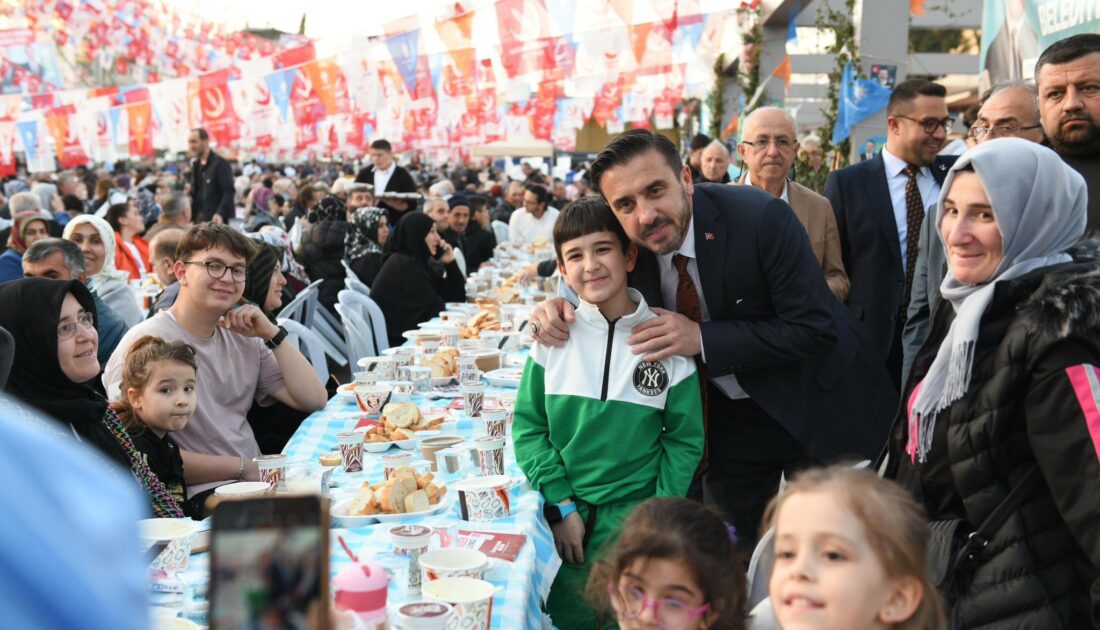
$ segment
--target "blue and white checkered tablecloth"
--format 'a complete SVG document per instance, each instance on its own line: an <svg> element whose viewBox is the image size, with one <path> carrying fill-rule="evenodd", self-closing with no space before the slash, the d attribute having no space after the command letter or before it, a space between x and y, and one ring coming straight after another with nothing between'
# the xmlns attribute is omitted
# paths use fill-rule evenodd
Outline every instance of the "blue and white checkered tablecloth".
<svg viewBox="0 0 1100 630"><path fill-rule="evenodd" d="M441 512L414 522L432 527L525 534L527 539L514 563L497 563L485 578L500 589L493 602L491 627L495 629L540 628L544 626L541 604L547 596L561 563L554 547L551 531L542 516L542 497L525 481L512 490L511 516L491 522L469 522L461 520L456 491L449 487L447 498L449 505ZM336 434L355 428L358 422L357 407L353 397L336 396L328 405L305 420L284 450L291 462L308 460L316 462L322 453L338 450ZM386 534L391 522L351 529L334 529L331 533L331 568L333 576L350 561L337 540L342 535L351 549L362 559L391 549ZM381 454L364 453L364 472L348 476L338 469L336 476L341 485L334 493L334 502L346 496L363 481L377 482L383 479ZM510 440L505 452L505 473L518 480L525 478L516 464ZM474 424L459 411L452 411L452 416L458 419L457 434L469 438L473 436ZM413 401L424 410L448 405L448 398L434 401L414 396ZM491 398L505 390L489 386L485 396ZM395 447L389 453L400 452Z"/></svg>

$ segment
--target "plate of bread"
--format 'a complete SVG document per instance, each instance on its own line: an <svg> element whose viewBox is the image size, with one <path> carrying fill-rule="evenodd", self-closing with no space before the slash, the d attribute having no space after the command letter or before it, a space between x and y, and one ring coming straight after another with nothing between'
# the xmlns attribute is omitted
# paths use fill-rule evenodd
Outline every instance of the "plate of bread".
<svg viewBox="0 0 1100 630"><path fill-rule="evenodd" d="M389 403L384 407L378 424L364 430L364 450L375 453L384 452L394 445L408 451L416 447L416 433L427 430L439 430L445 419L442 415L426 417L414 403Z"/></svg>
<svg viewBox="0 0 1100 630"><path fill-rule="evenodd" d="M355 527L380 522L400 521L421 518L435 513L446 507L447 486L443 483L436 481L433 474L429 472L419 475L414 468L407 466L395 469L390 478L376 483L364 482L352 497L334 505L331 513L347 527Z"/></svg>
<svg viewBox="0 0 1100 630"><path fill-rule="evenodd" d="M457 349L448 347L444 347L430 356L421 358L419 362L422 367L429 367L432 371L432 385L437 387L449 384L457 378L458 374L457 358L459 353Z"/></svg>
<svg viewBox="0 0 1100 630"><path fill-rule="evenodd" d="M492 301L493 307L483 308L463 325L459 326L459 332L462 339L479 339L481 332L489 330L500 330L501 321L499 309L495 308L496 301Z"/></svg>

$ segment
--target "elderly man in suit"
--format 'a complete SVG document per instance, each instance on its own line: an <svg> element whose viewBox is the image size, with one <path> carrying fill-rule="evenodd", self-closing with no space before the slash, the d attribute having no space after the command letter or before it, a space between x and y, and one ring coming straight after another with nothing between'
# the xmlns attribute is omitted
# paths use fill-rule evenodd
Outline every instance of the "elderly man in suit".
<svg viewBox="0 0 1100 630"><path fill-rule="evenodd" d="M954 119L948 116L945 87L919 78L899 83L891 95L887 107L887 140L883 150L872 159L854 164L831 173L826 183L825 192L835 214L840 237L843 261L850 283L847 305L863 324L895 384L900 386L903 349L901 337L919 248L918 241L926 207L938 198L943 180L957 156L938 157Z"/></svg>
<svg viewBox="0 0 1100 630"><path fill-rule="evenodd" d="M703 481L703 496L733 519L741 549L752 551L767 502L776 494L782 474L842 458L875 458L883 445L898 399L877 355L850 313L829 292L804 230L786 202L753 187L694 183L671 141L645 130L630 130L609 143L589 167L593 186L603 195L640 252L629 281L659 316L634 327L626 350L648 361L675 355L694 357L705 377L703 390L708 426L708 468ZM568 336L574 307L560 297L541 304L532 316L531 332L540 343L560 346Z"/></svg>
<svg viewBox="0 0 1100 630"><path fill-rule="evenodd" d="M744 122L742 140L737 149L746 168L737 183L757 187L788 203L809 236L814 255L833 294L842 302L848 297L849 283L841 257L840 241L834 214L828 200L810 189L787 179L799 151L794 118L782 108L764 107L754 110Z"/></svg>

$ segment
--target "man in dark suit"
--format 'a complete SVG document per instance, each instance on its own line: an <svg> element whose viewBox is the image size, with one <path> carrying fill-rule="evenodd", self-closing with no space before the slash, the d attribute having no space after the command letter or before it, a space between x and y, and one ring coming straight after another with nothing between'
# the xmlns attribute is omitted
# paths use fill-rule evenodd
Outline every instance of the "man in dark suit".
<svg viewBox="0 0 1100 630"><path fill-rule="evenodd" d="M827 287L804 229L786 202L754 187L693 183L670 140L643 130L630 130L609 143L590 166L593 185L604 196L640 252L630 281L659 316L635 327L629 340L632 352L653 361L672 355L693 356L705 376L709 468L703 481L703 496L733 520L741 549L752 551L767 502L775 495L782 474L842 458L870 459L882 448L898 399L878 357L850 313L837 301ZM561 345L568 336L568 323L573 321L573 307L558 297L537 307L530 331L541 344Z"/></svg>
<svg viewBox="0 0 1100 630"><path fill-rule="evenodd" d="M397 222L412 206L409 200L403 199L386 198L384 193L414 193L418 191L415 182L407 170L396 164L392 154L392 146L386 139L380 139L371 143L369 153L372 165L364 168L357 175L355 181L372 185L374 195L378 202L378 206L387 210L389 225L396 226Z"/></svg>
<svg viewBox="0 0 1100 630"><path fill-rule="evenodd" d="M209 133L204 128L196 128L190 132L188 142L189 152L195 159L192 164L191 173L191 206L195 222L215 221L221 223L228 223L230 219L235 217L234 197L235 193L232 169L228 162L210 149Z"/></svg>
<svg viewBox="0 0 1100 630"><path fill-rule="evenodd" d="M850 283L847 305L862 323L875 348L886 361L887 369L896 386L900 385L902 358L901 336L919 249L918 242L926 207L938 199L942 182L957 156L936 156L946 141L946 134L953 121L948 115L943 85L918 79L901 82L892 92L887 108L887 141L881 152L873 158L833 172L826 182L825 193L834 211L841 240L842 258Z"/></svg>

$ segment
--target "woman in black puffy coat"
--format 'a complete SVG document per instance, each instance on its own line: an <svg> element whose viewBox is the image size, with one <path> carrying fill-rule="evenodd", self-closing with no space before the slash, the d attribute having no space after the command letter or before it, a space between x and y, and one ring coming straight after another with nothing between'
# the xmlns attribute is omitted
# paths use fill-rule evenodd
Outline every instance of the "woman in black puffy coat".
<svg viewBox="0 0 1100 630"><path fill-rule="evenodd" d="M937 224L950 269L941 289L945 299L933 315L929 336L916 358L889 441L886 475L897 480L923 503L932 521L962 520L961 540L981 525L1033 469L1041 478L982 548L973 566L962 570L953 590L944 593L952 628L1087 628L1096 625L1100 588L1100 401L1100 273L1095 242L1078 243L1086 224L1086 188L1084 180L1049 149L1023 140L1007 137L982 144L962 155L945 181L937 208Z"/></svg>

